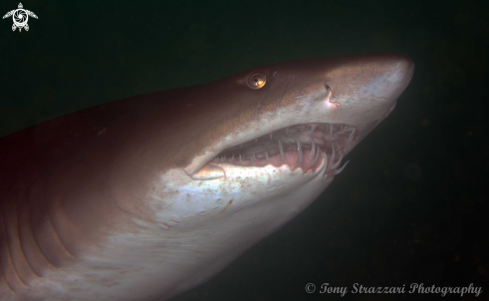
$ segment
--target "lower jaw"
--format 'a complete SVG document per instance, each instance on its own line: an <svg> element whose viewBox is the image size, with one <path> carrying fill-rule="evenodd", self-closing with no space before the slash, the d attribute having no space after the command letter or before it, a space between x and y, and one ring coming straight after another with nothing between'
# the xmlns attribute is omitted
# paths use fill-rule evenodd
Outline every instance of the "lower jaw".
<svg viewBox="0 0 489 301"><path fill-rule="evenodd" d="M285 165L292 171L301 168L304 174L310 171L313 173L317 172L325 159L325 163L323 176L329 178L340 173L348 163L348 161L340 167L343 157L343 151L338 152L334 151L328 154L319 147L313 152L312 149L302 150L302 159L298 152L288 151L283 153L283 157L280 155L274 155L264 159L258 158L244 160L240 160L235 158L216 158L209 163L229 163L233 165L247 167L264 167L270 165L276 167L280 167Z"/></svg>

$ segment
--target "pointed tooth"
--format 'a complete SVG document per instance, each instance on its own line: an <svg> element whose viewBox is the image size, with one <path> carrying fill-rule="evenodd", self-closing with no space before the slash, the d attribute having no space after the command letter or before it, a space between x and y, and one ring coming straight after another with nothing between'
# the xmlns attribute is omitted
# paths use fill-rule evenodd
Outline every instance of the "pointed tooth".
<svg viewBox="0 0 489 301"><path fill-rule="evenodd" d="M279 149L282 162L285 162L285 160L283 148L281 143L279 139L278 144L279 142Z"/></svg>
<svg viewBox="0 0 489 301"><path fill-rule="evenodd" d="M349 144L353 138L354 134L355 134L356 128L353 128L353 130L350 135L348 139L346 145L345 143L345 148L348 147Z"/></svg>
<svg viewBox="0 0 489 301"><path fill-rule="evenodd" d="M266 162L270 161L269 160L269 157L267 152L265 148Z"/></svg>
<svg viewBox="0 0 489 301"><path fill-rule="evenodd" d="M242 163L243 163L242 160L241 154L239 154L239 162Z"/></svg>
<svg viewBox="0 0 489 301"><path fill-rule="evenodd" d="M221 156L220 160L221 158L221 162L224 162L223 156Z"/></svg>
<svg viewBox="0 0 489 301"><path fill-rule="evenodd" d="M327 171L328 167L328 157L327 153L323 153L325 154L325 171Z"/></svg>
<svg viewBox="0 0 489 301"><path fill-rule="evenodd" d="M334 174L336 175L342 172L343 170L349 162L348 160L341 168L336 170Z"/></svg>
<svg viewBox="0 0 489 301"><path fill-rule="evenodd" d="M313 166L317 163L319 156L319 152L320 154L319 146L318 148L315 155L314 159L311 165L312 166Z"/></svg>
<svg viewBox="0 0 489 301"><path fill-rule="evenodd" d="M332 154L331 161L334 162L335 160L335 152L334 143L332 143Z"/></svg>
<svg viewBox="0 0 489 301"><path fill-rule="evenodd" d="M310 134L309 139L311 139L315 129L317 125L315 124L314 123L311 127L311 131Z"/></svg>
<svg viewBox="0 0 489 301"><path fill-rule="evenodd" d="M314 156L315 155L316 147L314 142L314 138L312 141L312 145L311 156Z"/></svg>
<svg viewBox="0 0 489 301"><path fill-rule="evenodd" d="M229 158L229 163L231 163L231 158Z"/></svg>
<svg viewBox="0 0 489 301"><path fill-rule="evenodd" d="M336 169L341 163L341 161L343 158L343 154L341 154L340 157L337 162L332 165L332 169Z"/></svg>
<svg viewBox="0 0 489 301"><path fill-rule="evenodd" d="M234 154L233 152L232 158L233 162L235 159Z"/></svg>
<svg viewBox="0 0 489 301"><path fill-rule="evenodd" d="M322 173L323 178L326 174L327 176L328 166L328 158L327 153L324 152L324 157L325 167Z"/></svg>
<svg viewBox="0 0 489 301"><path fill-rule="evenodd" d="M302 152L302 148L299 140L297 137L297 147L299 159L298 161L298 165L302 165L303 159Z"/></svg>
<svg viewBox="0 0 489 301"><path fill-rule="evenodd" d="M254 159L254 154L253 152L251 158L252 166L256 165L255 164Z"/></svg>

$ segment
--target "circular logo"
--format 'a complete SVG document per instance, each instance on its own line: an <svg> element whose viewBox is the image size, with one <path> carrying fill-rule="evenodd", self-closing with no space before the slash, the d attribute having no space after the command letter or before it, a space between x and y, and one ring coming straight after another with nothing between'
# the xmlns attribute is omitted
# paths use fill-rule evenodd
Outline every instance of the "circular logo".
<svg viewBox="0 0 489 301"><path fill-rule="evenodd" d="M316 288L314 284L312 283L308 283L307 285L306 283L305 289L307 293L312 293L314 292Z"/></svg>
<svg viewBox="0 0 489 301"><path fill-rule="evenodd" d="M21 27L23 27L26 23L27 25L28 18L28 14L22 9L17 9L13 15L13 20L16 26Z"/></svg>

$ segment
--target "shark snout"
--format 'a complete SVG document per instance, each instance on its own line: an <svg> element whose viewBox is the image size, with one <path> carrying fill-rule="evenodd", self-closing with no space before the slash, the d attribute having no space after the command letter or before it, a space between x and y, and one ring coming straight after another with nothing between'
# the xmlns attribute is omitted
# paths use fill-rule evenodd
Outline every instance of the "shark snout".
<svg viewBox="0 0 489 301"><path fill-rule="evenodd" d="M388 54L384 60L379 62L377 66L373 67L380 69L372 71L377 74L372 79L372 80L367 87L372 92L382 101L393 102L398 98L408 85L412 77L414 70L414 62L408 56L397 54Z"/></svg>

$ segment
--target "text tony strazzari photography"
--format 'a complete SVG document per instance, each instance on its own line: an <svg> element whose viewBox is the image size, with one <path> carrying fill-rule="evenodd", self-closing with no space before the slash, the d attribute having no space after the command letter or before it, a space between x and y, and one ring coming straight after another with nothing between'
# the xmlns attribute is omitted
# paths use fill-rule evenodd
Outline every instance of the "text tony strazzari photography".
<svg viewBox="0 0 489 301"><path fill-rule="evenodd" d="M315 284L309 282L305 287L306 293L313 293L315 292L323 294L338 294L342 297L348 293L355 294L431 294L439 294L443 297L449 294L456 294L462 296L465 294L473 294L477 298L482 292L482 288L474 286L472 283L467 286L457 287L431 285L431 286L420 283L412 283L409 285L386 287L379 287L365 286L355 282L352 287L342 286L332 286L328 283L322 283L317 289Z"/></svg>

